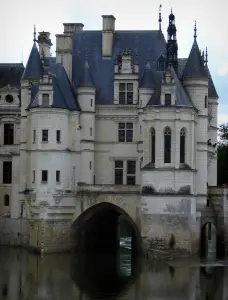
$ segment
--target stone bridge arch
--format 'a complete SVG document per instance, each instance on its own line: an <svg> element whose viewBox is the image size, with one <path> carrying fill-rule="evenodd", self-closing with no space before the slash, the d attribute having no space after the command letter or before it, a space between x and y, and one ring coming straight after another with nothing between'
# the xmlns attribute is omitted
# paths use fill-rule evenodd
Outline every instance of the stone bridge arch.
<svg viewBox="0 0 228 300"><path fill-rule="evenodd" d="M94 252L105 250L105 248L116 250L115 248L119 240L117 229L120 215L124 217L130 225L132 229L132 248L138 252L141 252L141 222L139 205L140 201L139 195L131 194L126 194L122 195L118 193L83 192L79 194L76 211L73 217L71 227L71 238L74 249L86 251L88 250Z"/></svg>

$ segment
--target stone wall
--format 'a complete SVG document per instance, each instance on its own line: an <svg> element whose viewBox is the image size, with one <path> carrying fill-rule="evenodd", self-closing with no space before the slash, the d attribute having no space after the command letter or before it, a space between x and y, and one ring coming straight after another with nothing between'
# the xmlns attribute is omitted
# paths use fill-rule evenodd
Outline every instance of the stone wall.
<svg viewBox="0 0 228 300"><path fill-rule="evenodd" d="M17 219L4 218L0 219L0 245L5 246L28 246L29 238L29 224L27 220L23 219Z"/></svg>
<svg viewBox="0 0 228 300"><path fill-rule="evenodd" d="M209 187L209 202L215 213L215 222L217 234L217 244L218 256L222 256L225 254L223 253L228 253L228 188L220 187Z"/></svg>
<svg viewBox="0 0 228 300"><path fill-rule="evenodd" d="M197 231L196 215L194 213L194 200L192 197L188 196L183 197L159 196L159 200L157 196L142 196L142 202L141 204L143 208L142 223L142 232L145 242L149 248L154 253L182 254L194 254L198 252Z"/></svg>
<svg viewBox="0 0 228 300"><path fill-rule="evenodd" d="M29 248L30 248L37 252L46 253L59 252L63 252L71 250L71 242L70 235L71 229L70 227L72 222L63 220L37 220L31 222L30 226L31 230L30 229Z"/></svg>

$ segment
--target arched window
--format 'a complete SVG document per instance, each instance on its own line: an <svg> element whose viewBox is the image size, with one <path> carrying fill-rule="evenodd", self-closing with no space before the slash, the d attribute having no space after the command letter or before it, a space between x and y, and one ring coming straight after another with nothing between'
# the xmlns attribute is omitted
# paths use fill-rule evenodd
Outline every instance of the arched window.
<svg viewBox="0 0 228 300"><path fill-rule="evenodd" d="M155 135L155 129L153 128L151 128L151 163L155 163L155 142L156 144Z"/></svg>
<svg viewBox="0 0 228 300"><path fill-rule="evenodd" d="M185 163L185 146L186 132L185 128L182 128L180 132L180 163Z"/></svg>
<svg viewBox="0 0 228 300"><path fill-rule="evenodd" d="M9 206L9 195L5 195L4 198L4 206Z"/></svg>
<svg viewBox="0 0 228 300"><path fill-rule="evenodd" d="M164 163L171 163L171 129L168 127L166 127L164 131Z"/></svg>

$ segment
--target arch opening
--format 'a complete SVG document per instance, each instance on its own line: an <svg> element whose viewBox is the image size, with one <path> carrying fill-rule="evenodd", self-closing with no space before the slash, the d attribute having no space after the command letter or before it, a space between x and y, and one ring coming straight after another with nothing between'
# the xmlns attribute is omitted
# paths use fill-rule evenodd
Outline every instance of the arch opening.
<svg viewBox="0 0 228 300"><path fill-rule="evenodd" d="M203 259L212 260L217 258L217 246L216 229L215 225L209 222L208 222L204 224L201 229L201 248L200 246L201 252L201 258Z"/></svg>
<svg viewBox="0 0 228 300"><path fill-rule="evenodd" d="M140 233L135 223L127 213L119 207L111 203L103 202L88 209L80 215L72 225L71 231L72 247L74 251L93 254L108 253L116 253L121 247L121 226L124 225L127 232L128 244L125 248L129 248L133 254L133 252L139 254L141 251L141 238Z"/></svg>

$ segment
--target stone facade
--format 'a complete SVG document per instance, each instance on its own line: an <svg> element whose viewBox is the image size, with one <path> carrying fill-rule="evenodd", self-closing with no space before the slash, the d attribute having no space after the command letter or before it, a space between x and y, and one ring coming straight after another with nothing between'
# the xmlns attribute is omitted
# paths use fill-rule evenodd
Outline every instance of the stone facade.
<svg viewBox="0 0 228 300"><path fill-rule="evenodd" d="M39 33L38 41L34 37L34 44L19 87L3 86L0 90L1 97L0 104L2 109L0 127L3 133L5 123L13 124L14 141L9 145L0 139L0 161L12 161L12 181L0 186L1 193L0 210L1 215L9 215L13 218L21 217L29 220L30 228L29 246L42 252L63 251L71 248L70 233L72 225L84 212L102 203L110 203L120 212L129 217L146 245L153 249L174 251L192 254L199 252L201 214L207 203L207 185L214 187L217 183L217 168L216 147L211 144L217 141L217 111L218 97L207 64L207 60L201 55L195 38L189 58L176 61L176 56L166 49L167 44L176 44L176 32L171 33L175 39L168 35L167 43L161 31L151 31L152 44L150 53L153 63L144 61L144 54L139 55L133 54L133 46L129 45L124 51L118 52L115 35L121 37L124 32L115 30L115 18L111 16L103 16L103 26L100 37L90 36L91 32L83 31L83 24L71 23L64 24L64 33L56 35L56 58L50 57L50 34L46 32ZM109 91L104 85L98 89L99 81L95 70L99 70L100 66L104 67L103 77L114 73ZM130 105L123 105L121 98L123 86L130 86L132 96ZM115 161L122 161L122 185L116 185ZM89 43L96 40L98 44L79 49L82 45L77 39L84 34ZM132 136L128 142L126 137L129 127L124 129L125 141L120 138L120 124L130 127ZM131 175L128 170L128 161L134 161L135 169ZM75 62L82 67L81 74L75 76ZM155 64L164 61L164 69L153 69ZM135 177L133 186L127 184L129 175ZM166 145L165 139L167 128L170 139L170 146ZM13 96L13 102L7 104L5 100L8 94ZM193 74L190 66L192 62L199 73ZM82 52L86 52L85 60L77 61ZM171 155L167 162L164 157L168 150ZM9 206L4 200L5 195L9 196ZM157 46L159 55L152 56ZM97 46L100 50L93 56L91 49L97 51ZM170 24L176 20L170 14ZM0 183L3 171L0 163ZM160 85L158 94L156 82L157 79ZM129 32L125 39L136 33ZM100 61L93 65L100 54ZM165 102L170 95L170 104ZM111 60L112 65L105 70ZM166 55L171 62L166 61ZM139 38L144 39L143 34Z"/></svg>

